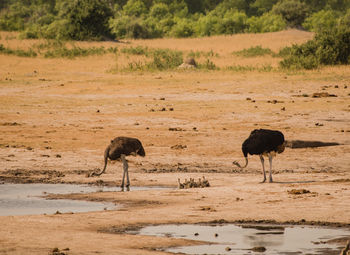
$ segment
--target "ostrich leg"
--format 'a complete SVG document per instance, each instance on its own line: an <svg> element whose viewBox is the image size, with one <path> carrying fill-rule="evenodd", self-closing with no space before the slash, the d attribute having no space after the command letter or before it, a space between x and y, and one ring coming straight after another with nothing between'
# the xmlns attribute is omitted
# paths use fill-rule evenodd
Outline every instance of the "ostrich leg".
<svg viewBox="0 0 350 255"><path fill-rule="evenodd" d="M123 175L121 187L121 190L124 191L124 184L125 176L126 174L127 181L126 185L127 191L131 190L129 189L130 183L128 172L128 164L124 154L122 154L121 157L123 164Z"/></svg>
<svg viewBox="0 0 350 255"><path fill-rule="evenodd" d="M262 182L263 184L266 180L266 174L264 164L264 159L262 155L259 155L262 165L263 168L263 172L264 178Z"/></svg>
<svg viewBox="0 0 350 255"><path fill-rule="evenodd" d="M272 175L272 161L273 157L270 153L268 154L270 166L269 177L269 181L270 183L273 182Z"/></svg>

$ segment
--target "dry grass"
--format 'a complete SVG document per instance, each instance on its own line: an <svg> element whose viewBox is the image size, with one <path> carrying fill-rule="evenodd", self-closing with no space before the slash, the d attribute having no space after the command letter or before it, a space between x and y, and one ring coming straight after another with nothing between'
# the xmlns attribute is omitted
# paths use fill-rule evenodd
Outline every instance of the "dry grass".
<svg viewBox="0 0 350 255"><path fill-rule="evenodd" d="M116 47L120 50L124 48L137 47L139 46L151 49L169 49L183 52L184 58L192 52L213 53L213 56L206 56L202 55L196 59L199 63L205 63L208 59L220 68L226 68L230 66L247 66L250 68L269 66L276 68L281 59L270 56L257 57L253 58L247 58L236 56L231 53L252 47L259 46L270 49L277 53L281 48L295 44L299 44L304 42L313 38L313 33L296 30L287 30L281 32L258 34L240 34L229 36L217 36L200 38L178 39L173 38L146 40L129 40L121 43L111 42L74 42L75 46L83 48L100 47L102 46L106 48L112 47ZM13 49L22 49L26 50L32 48L41 43L45 43L45 40L20 40L16 39L17 34L12 32L0 32L1 39L0 44ZM119 70L124 69L131 63L142 63L146 61L145 57L119 53L117 58L114 54L109 54L114 56L115 65L112 64L112 69L115 70L117 65ZM72 45L68 43L68 47ZM109 55L108 59L112 59Z"/></svg>

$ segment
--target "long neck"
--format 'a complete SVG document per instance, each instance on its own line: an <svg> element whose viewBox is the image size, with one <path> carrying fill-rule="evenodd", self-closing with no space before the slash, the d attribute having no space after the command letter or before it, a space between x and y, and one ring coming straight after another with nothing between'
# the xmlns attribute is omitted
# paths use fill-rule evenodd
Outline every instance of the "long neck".
<svg viewBox="0 0 350 255"><path fill-rule="evenodd" d="M111 146L108 146L105 151L104 154L104 168L99 172L97 173L95 172L91 175L94 176L99 176L105 172L107 166L108 158L110 147Z"/></svg>
<svg viewBox="0 0 350 255"><path fill-rule="evenodd" d="M104 154L104 167L102 171L102 173L106 170L108 159L109 152L110 150L110 146L108 146L105 151Z"/></svg>
<svg viewBox="0 0 350 255"><path fill-rule="evenodd" d="M237 162L236 161L232 163L235 165L241 168L243 168L247 167L248 163L248 157L245 157L245 164L246 165L242 166Z"/></svg>

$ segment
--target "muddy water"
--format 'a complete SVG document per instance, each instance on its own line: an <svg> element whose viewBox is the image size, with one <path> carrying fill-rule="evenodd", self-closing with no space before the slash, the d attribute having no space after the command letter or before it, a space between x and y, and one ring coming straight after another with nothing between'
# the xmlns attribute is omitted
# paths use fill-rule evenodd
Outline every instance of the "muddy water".
<svg viewBox="0 0 350 255"><path fill-rule="evenodd" d="M57 212L63 213L72 212L76 213L81 212L85 212L107 210L116 209L119 207L112 203L93 202L74 200L69 200L63 199L51 200L45 199L45 195L50 194L90 193L95 192L120 191L120 187L110 187L64 184L0 184L0 216L19 215L46 214L53 214ZM145 190L151 188L145 187L131 187L131 190Z"/></svg>
<svg viewBox="0 0 350 255"><path fill-rule="evenodd" d="M350 229L345 229L323 228L319 227L301 226L247 226L242 225L240 226L232 224L215 226L197 225L185 224L187 225L171 225L149 226L140 230L139 234L143 235L162 236L210 242L211 244L181 247L173 247L165 250L169 252L189 254L291 254L339 254L341 247L337 244L326 242L335 238L346 237L350 238ZM258 247L263 247L267 250L263 253L253 251Z"/></svg>

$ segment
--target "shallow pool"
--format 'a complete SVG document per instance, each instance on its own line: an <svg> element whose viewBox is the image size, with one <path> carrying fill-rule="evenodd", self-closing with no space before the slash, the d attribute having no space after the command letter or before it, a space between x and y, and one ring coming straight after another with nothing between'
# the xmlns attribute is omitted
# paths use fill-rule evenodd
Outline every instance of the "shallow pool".
<svg viewBox="0 0 350 255"><path fill-rule="evenodd" d="M120 187L90 186L86 185L64 184L0 184L0 216L19 215L46 214L53 214L57 212L63 213L72 212L74 213L107 210L117 209L117 206L113 203L92 202L79 200L57 199L45 199L44 196L48 194L59 194L82 193L100 192L117 191L121 191ZM146 187L131 187L131 191L136 190L146 190L152 188Z"/></svg>
<svg viewBox="0 0 350 255"><path fill-rule="evenodd" d="M305 226L267 226L239 225L231 224L210 226L212 225L183 224L181 225L168 225L148 226L140 230L138 234L144 235L161 236L187 239L210 242L212 244L181 247L174 247L166 249L167 252L190 254L273 254L280 254L339 254L340 249L339 245L328 241L337 238L346 237L350 238L350 229L328 228ZM253 248L263 247L267 250L264 253L260 252L255 252Z"/></svg>

